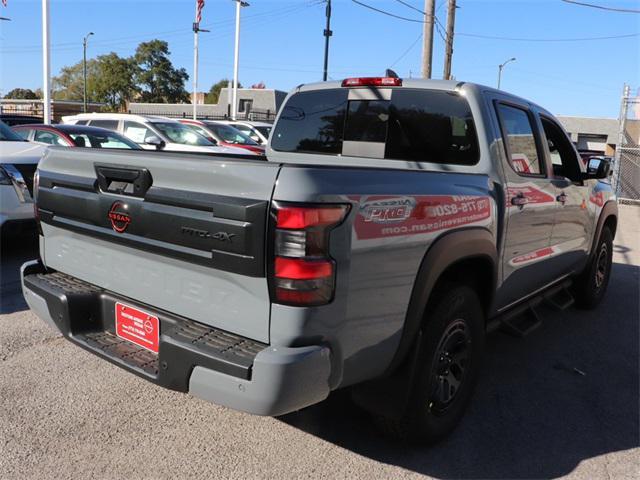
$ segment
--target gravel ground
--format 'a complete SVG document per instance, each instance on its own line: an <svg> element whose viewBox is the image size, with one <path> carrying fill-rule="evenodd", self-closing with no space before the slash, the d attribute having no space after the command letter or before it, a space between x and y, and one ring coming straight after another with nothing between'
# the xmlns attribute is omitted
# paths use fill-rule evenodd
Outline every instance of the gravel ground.
<svg viewBox="0 0 640 480"><path fill-rule="evenodd" d="M277 419L250 416L156 387L78 348L51 331L27 309L19 290L17 268L24 260L33 257L38 246L28 240L5 242L2 252L0 330L0 478L302 478L404 478L428 476L438 478L525 478L638 479L640 474L639 403L639 337L640 207L621 206L621 223L615 243L614 267L609 291L602 306L594 312L544 310L544 325L525 339L515 339L499 333L489 337L483 376L470 410L453 436L435 447L419 448L395 444L378 436L367 415L354 408L344 392L333 395L323 403Z"/></svg>

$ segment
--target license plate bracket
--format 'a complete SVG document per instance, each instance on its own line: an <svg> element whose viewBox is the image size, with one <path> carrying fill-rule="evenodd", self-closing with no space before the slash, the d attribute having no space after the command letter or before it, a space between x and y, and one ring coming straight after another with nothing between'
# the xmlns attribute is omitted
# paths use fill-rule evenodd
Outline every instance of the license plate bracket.
<svg viewBox="0 0 640 480"><path fill-rule="evenodd" d="M121 338L137 345L156 354L159 352L160 322L158 317L150 313L120 302L115 302L115 327L116 335Z"/></svg>

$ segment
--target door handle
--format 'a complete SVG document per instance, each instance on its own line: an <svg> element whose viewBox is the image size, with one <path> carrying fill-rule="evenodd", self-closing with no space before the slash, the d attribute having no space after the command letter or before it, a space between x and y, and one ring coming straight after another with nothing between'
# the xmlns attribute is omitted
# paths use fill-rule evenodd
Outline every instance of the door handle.
<svg viewBox="0 0 640 480"><path fill-rule="evenodd" d="M567 197L566 193L563 192L556 197L556 201L557 201L563 204L567 201Z"/></svg>
<svg viewBox="0 0 640 480"><path fill-rule="evenodd" d="M516 195L516 196L511 198L511 204L515 206L517 206L521 209L529 202L528 198L521 192Z"/></svg>

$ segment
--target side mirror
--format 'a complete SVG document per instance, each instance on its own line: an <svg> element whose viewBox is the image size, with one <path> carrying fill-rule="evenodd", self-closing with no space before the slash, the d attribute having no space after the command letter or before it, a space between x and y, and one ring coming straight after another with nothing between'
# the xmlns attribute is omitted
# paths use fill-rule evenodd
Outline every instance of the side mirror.
<svg viewBox="0 0 640 480"><path fill-rule="evenodd" d="M155 146L157 150L162 150L166 145L166 144L163 140L158 137L154 135L152 135L145 139L145 144Z"/></svg>
<svg viewBox="0 0 640 480"><path fill-rule="evenodd" d="M610 160L603 158L589 158L587 166L587 171L585 177L589 179L604 179L608 177L611 173L611 164Z"/></svg>
<svg viewBox="0 0 640 480"><path fill-rule="evenodd" d="M213 145L218 145L218 143L216 139L212 137L206 137L208 141L209 140Z"/></svg>

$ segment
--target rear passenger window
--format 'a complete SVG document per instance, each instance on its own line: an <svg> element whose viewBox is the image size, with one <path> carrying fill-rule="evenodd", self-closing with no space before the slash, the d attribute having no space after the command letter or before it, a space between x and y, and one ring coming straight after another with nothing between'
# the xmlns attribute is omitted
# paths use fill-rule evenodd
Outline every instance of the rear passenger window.
<svg viewBox="0 0 640 480"><path fill-rule="evenodd" d="M331 89L318 91L302 92L292 96L285 105L277 123L272 142L272 146L275 150L289 152L333 154L340 154L342 150L345 114L347 105L348 89Z"/></svg>
<svg viewBox="0 0 640 480"><path fill-rule="evenodd" d="M91 120L90 122L90 126L103 128L114 131L117 131L118 127L118 121L116 120Z"/></svg>
<svg viewBox="0 0 640 480"><path fill-rule="evenodd" d="M429 90L393 89L390 100L382 99L349 99L349 88L300 93L292 97L285 106L272 137L272 146L275 150L291 152L331 154L423 162L470 165L477 163L479 157L478 144L473 117L466 99L455 93Z"/></svg>
<svg viewBox="0 0 640 480"><path fill-rule="evenodd" d="M531 122L529 115L525 110L505 104L498 104L498 110L505 140L508 157L510 163L513 169L520 175L539 175L543 173Z"/></svg>

